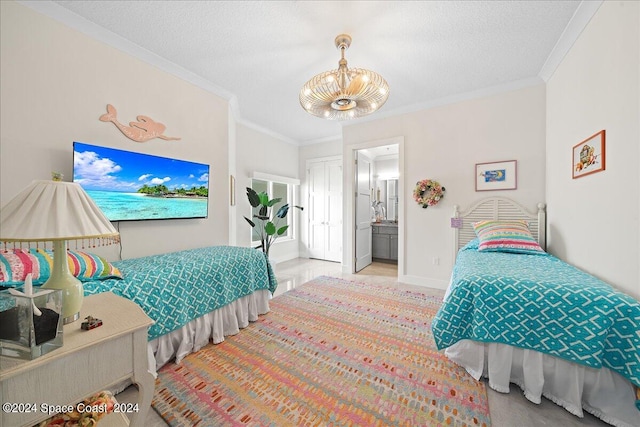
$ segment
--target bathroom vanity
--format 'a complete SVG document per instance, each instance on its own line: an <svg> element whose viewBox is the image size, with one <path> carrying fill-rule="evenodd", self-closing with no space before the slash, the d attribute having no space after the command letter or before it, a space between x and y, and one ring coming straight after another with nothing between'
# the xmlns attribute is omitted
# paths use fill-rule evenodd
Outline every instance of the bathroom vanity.
<svg viewBox="0 0 640 427"><path fill-rule="evenodd" d="M384 221L372 223L372 258L386 260L398 260L398 226L397 222L382 220Z"/></svg>

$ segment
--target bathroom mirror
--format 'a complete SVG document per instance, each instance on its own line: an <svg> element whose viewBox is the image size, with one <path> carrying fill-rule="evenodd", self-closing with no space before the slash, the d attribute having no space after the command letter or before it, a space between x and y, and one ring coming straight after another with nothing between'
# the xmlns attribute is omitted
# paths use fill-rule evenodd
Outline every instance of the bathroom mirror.
<svg viewBox="0 0 640 427"><path fill-rule="evenodd" d="M386 219L394 221L398 221L398 179L390 179L386 181L386 198L385 202L387 209L386 215Z"/></svg>

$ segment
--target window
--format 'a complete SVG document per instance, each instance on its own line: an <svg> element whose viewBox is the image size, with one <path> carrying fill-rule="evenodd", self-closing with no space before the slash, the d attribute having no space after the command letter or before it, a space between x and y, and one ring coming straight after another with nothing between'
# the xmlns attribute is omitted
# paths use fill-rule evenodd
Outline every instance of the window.
<svg viewBox="0 0 640 427"><path fill-rule="evenodd" d="M264 174L255 172L252 181L252 187L257 193L266 192L270 199L280 198L282 200L270 209L270 217L273 218L280 207L288 203L290 207L296 204L294 199L295 189L299 184L299 180L290 178ZM290 225L287 230L278 240L290 240L295 238L294 221L294 212L297 209L290 209L288 215L284 218L280 219L276 218L274 222L277 228L287 225ZM259 227L260 221L256 220L256 227L252 228L252 244L260 244L260 239ZM252 216L259 214L259 208L253 208Z"/></svg>

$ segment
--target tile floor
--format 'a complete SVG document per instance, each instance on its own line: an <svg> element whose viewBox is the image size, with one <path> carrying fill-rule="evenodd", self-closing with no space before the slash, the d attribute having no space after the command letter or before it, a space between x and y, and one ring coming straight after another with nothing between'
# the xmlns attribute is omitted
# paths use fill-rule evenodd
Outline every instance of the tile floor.
<svg viewBox="0 0 640 427"><path fill-rule="evenodd" d="M536 405L528 401L517 386L512 385L510 394L502 394L494 391L487 386L491 418L493 427L533 427L548 426L552 427L603 426L608 426L598 419L588 414L582 419L570 414L562 408L548 400L544 399L540 405ZM419 290L430 295L443 296L445 291L434 289L404 284L397 281L397 267L391 264L376 262L355 275L342 273L342 265L338 263L316 260L300 258L275 265L274 270L279 283L274 297L299 286L318 276L324 275L359 281L366 283L379 284L408 289ZM131 386L115 397L121 402L135 402L137 398L137 388ZM145 423L145 427L163 427L167 425L152 408Z"/></svg>

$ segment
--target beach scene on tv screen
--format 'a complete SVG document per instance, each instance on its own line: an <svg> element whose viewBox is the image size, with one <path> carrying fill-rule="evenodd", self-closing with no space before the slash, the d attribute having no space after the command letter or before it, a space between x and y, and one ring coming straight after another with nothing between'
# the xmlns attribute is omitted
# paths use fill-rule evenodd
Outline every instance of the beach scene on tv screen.
<svg viewBox="0 0 640 427"><path fill-rule="evenodd" d="M74 157L73 181L79 183L110 221L188 218L206 218L208 205L209 165L174 159L74 142Z"/></svg>

